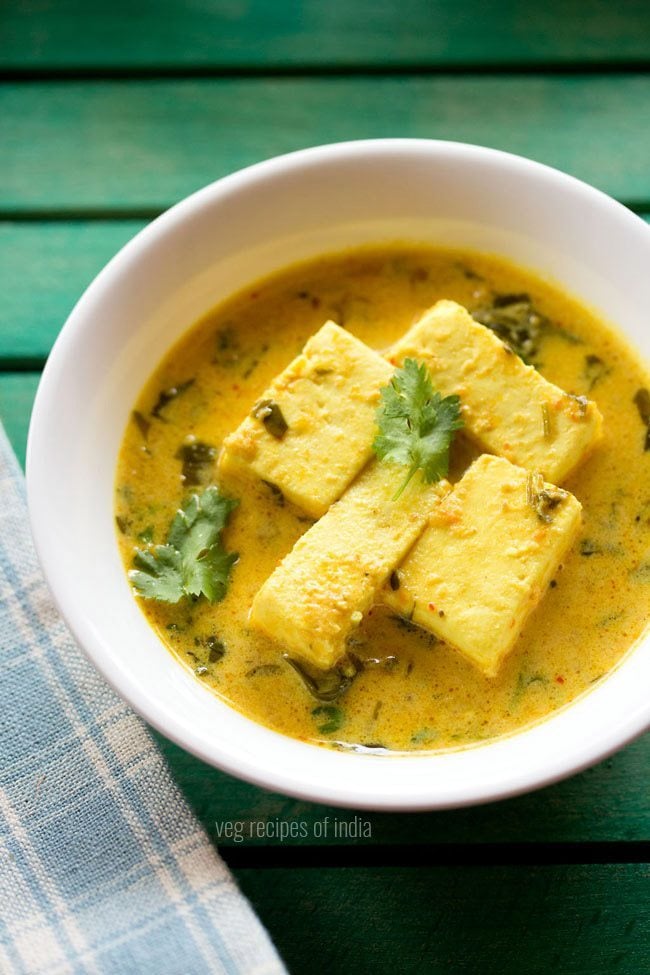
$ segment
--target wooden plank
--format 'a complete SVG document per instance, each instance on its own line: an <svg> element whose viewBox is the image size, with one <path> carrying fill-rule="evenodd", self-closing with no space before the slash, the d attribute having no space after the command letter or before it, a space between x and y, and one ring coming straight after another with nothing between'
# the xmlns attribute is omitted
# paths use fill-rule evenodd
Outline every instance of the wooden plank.
<svg viewBox="0 0 650 975"><path fill-rule="evenodd" d="M2 15L3 39L0 65L4 70L191 67L213 69L369 65L408 65L455 66L460 64L513 65L633 60L650 58L650 11L645 0L630 0L617 6L600 0L587 9L577 0L552 0L532 7L527 0L503 0L497 11L480 0L469 0L461 4L448 0L361 0L354 2L311 0L289 4L253 0L244 4L223 0L188 4L185 0L164 0L153 9L145 0L85 3L80 0L29 0L6 5Z"/></svg>
<svg viewBox="0 0 650 975"><path fill-rule="evenodd" d="M5 214L60 210L81 214L103 208L139 211L161 209L208 182L256 160L301 147L340 140L400 135L451 139L494 146L536 158L585 179L621 199L650 203L650 75L597 76L445 77L342 77L311 79L222 79L5 85L0 91L0 111L4 131L0 210Z"/></svg>
<svg viewBox="0 0 650 975"><path fill-rule="evenodd" d="M0 362L32 360L44 360L59 331L75 303L95 276L114 254L144 225L144 221L73 222L43 223L0 223L0 293L3 297L0 307Z"/></svg>
<svg viewBox="0 0 650 975"><path fill-rule="evenodd" d="M506 972L540 975L556 972L566 975L638 975L646 970L650 927L649 869L647 865L609 865L528 867L445 867L340 869L236 869L236 877L270 933L291 972L326 972L330 975L393 975L452 973L456 975L501 975Z"/></svg>

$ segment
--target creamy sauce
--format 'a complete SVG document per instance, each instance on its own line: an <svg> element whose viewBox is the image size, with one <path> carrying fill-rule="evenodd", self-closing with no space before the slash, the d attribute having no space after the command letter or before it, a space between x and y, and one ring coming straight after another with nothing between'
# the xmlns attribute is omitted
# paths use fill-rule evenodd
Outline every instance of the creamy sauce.
<svg viewBox="0 0 650 975"><path fill-rule="evenodd" d="M605 418L605 438L591 458L564 485L584 504L584 530L495 680L484 677L455 651L377 606L354 634L354 654L377 661L364 669L339 699L327 705L315 700L281 654L282 648L247 628L247 614L255 593L311 522L260 482L224 483L223 490L241 500L223 537L227 547L240 553L225 600L214 606L202 600L169 605L139 599L143 612L169 649L219 696L253 719L292 737L331 744L400 750L457 748L512 732L550 714L601 680L644 631L650 602L650 452L644 451L645 431L633 396L649 382L642 365L624 341L582 305L533 275L494 257L398 244L325 257L279 273L230 298L190 329L158 366L136 404L142 422L132 421L126 430L117 471L116 512L124 565L130 569L135 547L164 540L171 517L188 492L177 453L189 434L216 447L245 417L270 380L298 354L306 340L330 317L375 349L384 350L408 328L416 316L440 298L450 298L472 309L490 304L494 294L526 292L555 326L543 334L536 362L543 375L567 391L595 399ZM459 476L472 453L459 442L452 474ZM152 417L162 390L180 390Z"/></svg>

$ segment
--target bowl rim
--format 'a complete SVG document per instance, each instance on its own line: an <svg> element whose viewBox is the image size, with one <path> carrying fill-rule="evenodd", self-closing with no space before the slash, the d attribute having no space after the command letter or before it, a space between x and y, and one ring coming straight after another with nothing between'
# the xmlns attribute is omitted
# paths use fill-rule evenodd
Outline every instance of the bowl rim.
<svg viewBox="0 0 650 975"><path fill-rule="evenodd" d="M443 798L432 797L426 790L397 797L389 790L381 794L331 782L306 786L287 769L262 769L253 762L245 764L217 739L209 746L184 723L158 706L154 694L148 693L113 660L107 657L96 633L78 613L58 573L56 555L48 549L42 529L45 515L39 483L38 458L39 444L57 392L58 377L78 336L87 328L86 309L98 289L111 286L132 261L145 254L151 243L173 230L215 198L282 173L336 159L400 151L452 153L489 160L558 182L604 207L627 224L631 232L641 232L645 243L650 242L650 229L639 217L603 192L563 172L521 156L486 147L441 140L397 138L341 142L306 148L259 162L214 181L175 204L137 233L103 268L77 301L53 346L37 390L28 435L26 468L29 515L38 558L57 606L81 648L111 686L154 728L203 761L263 788L315 802L361 809L395 811L437 809L477 805L527 792L558 781L604 759L650 728L650 698L646 707L630 711L619 720L614 731L549 758L546 771L520 769L488 790L475 791L470 782L452 787ZM491 742L462 749L465 753L530 734L533 729L556 719L564 708L538 723ZM393 756L364 756L364 761L423 762L433 757L431 753ZM300 744L305 747L344 756L318 746ZM564 707L574 708L581 696ZM625 665L626 655L613 671Z"/></svg>

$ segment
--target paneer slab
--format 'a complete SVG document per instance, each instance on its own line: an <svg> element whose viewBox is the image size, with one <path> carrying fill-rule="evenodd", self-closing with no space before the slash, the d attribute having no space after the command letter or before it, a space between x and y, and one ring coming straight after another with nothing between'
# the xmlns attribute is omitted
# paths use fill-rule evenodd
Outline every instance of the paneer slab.
<svg viewBox="0 0 650 975"><path fill-rule="evenodd" d="M324 516L304 534L257 593L250 612L250 623L283 646L289 654L324 669L333 667L346 651L346 639L376 598L377 592L422 532L440 497L451 488L446 480L426 487L417 474L398 498L393 498L403 478L403 469L392 464L373 461Z"/></svg>
<svg viewBox="0 0 650 975"><path fill-rule="evenodd" d="M488 676L494 676L514 644L530 612L535 608L581 526L581 504L569 493L544 482L540 477L495 456L483 455L477 459L451 493L444 498L433 513L429 525L391 581L399 588L384 587L384 599L393 609L455 647Z"/></svg>
<svg viewBox="0 0 650 975"><path fill-rule="evenodd" d="M371 457L380 387L388 382L394 370L386 360L333 322L327 322L306 344L302 353L276 378L238 429L225 439L219 462L221 472L248 470L279 488L286 498L315 518L322 516L339 497Z"/></svg>
<svg viewBox="0 0 650 975"><path fill-rule="evenodd" d="M484 450L504 457L521 467L540 472L551 481L558 484L583 461L601 436L602 418L596 405L585 398L569 395L543 378L532 366L528 366L489 329L475 321L466 309L453 301L443 300L436 303L392 348L389 359L400 366L407 357L416 358L427 365L434 385L443 396L455 393L461 397L466 432Z"/></svg>

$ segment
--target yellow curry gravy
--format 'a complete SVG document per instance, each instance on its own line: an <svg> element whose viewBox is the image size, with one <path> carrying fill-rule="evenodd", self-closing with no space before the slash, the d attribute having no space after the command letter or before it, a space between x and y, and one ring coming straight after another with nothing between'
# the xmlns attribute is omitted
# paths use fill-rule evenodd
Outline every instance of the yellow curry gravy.
<svg viewBox="0 0 650 975"><path fill-rule="evenodd" d="M164 358L142 392L125 434L117 471L116 517L123 562L130 569L135 548L163 542L172 516L190 490L197 473L183 466L182 448L195 438L212 446L200 471L204 483L214 476L213 457L225 435L239 424L272 378L297 354L307 339L330 317L375 349L384 349L400 336L423 310L444 296L473 309L484 308L505 294L526 293L548 325L542 329L534 361L544 376L567 391L595 399L605 418L604 441L565 485L585 507L583 531L497 678L487 679L455 651L377 606L354 634L353 654L366 664L342 695L327 704L314 698L299 675L282 657L282 648L249 629L246 618L255 592L311 522L264 482L223 484L221 489L240 501L223 536L226 547L239 553L226 597L219 604L184 600L174 606L139 599L147 619L173 654L216 694L254 720L295 738L347 747L401 750L457 748L515 731L566 704L603 678L644 631L650 594L650 451L646 450L647 419L640 415L638 391L649 384L642 366L625 342L589 311L554 287L496 257L398 244L329 256L287 269L230 298L197 323ZM458 446L455 466L462 469L462 445Z"/></svg>

